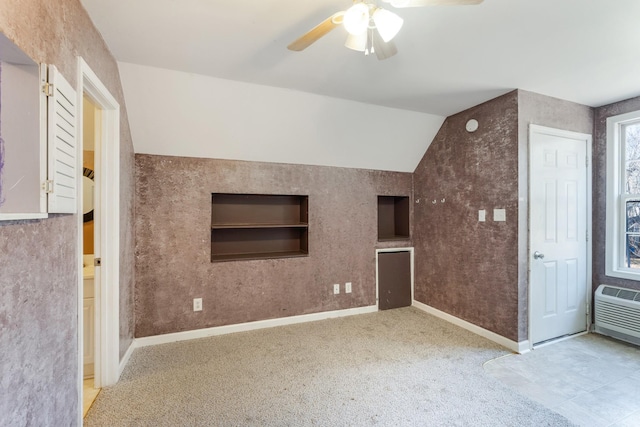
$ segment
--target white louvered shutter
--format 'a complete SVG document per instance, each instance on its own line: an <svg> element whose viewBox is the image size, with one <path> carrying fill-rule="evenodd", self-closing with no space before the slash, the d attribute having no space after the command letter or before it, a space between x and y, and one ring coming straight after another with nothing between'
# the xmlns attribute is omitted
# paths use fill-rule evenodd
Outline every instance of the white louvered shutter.
<svg viewBox="0 0 640 427"><path fill-rule="evenodd" d="M78 142L77 131L77 111L76 92L53 65L49 65L48 75L49 85L48 96L48 213L75 213L79 210L76 201L77 193L77 146Z"/></svg>

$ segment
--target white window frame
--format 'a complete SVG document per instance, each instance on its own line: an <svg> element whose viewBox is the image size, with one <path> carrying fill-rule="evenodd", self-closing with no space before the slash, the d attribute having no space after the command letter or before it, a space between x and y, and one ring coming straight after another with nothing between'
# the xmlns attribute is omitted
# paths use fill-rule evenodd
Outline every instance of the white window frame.
<svg viewBox="0 0 640 427"><path fill-rule="evenodd" d="M622 144L622 127L627 124L640 121L640 111L635 111L607 118L607 168L606 175L607 179L606 222L606 232L605 275L613 277L634 280L640 280L640 269L632 269L624 266L626 233L625 226L625 205L627 201L640 200L636 195L625 195L625 153Z"/></svg>

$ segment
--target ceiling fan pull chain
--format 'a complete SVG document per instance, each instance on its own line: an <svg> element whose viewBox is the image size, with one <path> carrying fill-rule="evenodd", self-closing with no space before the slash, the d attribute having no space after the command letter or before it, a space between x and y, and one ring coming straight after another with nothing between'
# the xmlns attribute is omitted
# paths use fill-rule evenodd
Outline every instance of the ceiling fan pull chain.
<svg viewBox="0 0 640 427"><path fill-rule="evenodd" d="M368 39L370 44L370 52L371 54L375 53L375 49L373 41L374 33L374 29L370 29L369 32L370 32L369 35Z"/></svg>
<svg viewBox="0 0 640 427"><path fill-rule="evenodd" d="M365 56L368 56L370 52L370 42L369 31L367 31L367 38L365 48L365 52L364 50Z"/></svg>

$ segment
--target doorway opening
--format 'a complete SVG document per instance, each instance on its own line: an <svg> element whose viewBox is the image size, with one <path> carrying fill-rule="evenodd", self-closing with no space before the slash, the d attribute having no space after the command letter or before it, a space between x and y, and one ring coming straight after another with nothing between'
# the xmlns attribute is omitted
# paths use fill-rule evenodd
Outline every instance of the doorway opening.
<svg viewBox="0 0 640 427"><path fill-rule="evenodd" d="M84 170L77 187L83 189L82 197L78 197L78 309L78 366L78 425L82 425L83 413L83 388L85 377L94 390L116 383L121 372L119 333L119 247L120 241L119 212L120 142L119 105L101 81L82 58L78 58L78 77L77 88L79 109L78 132L83 138L80 151L78 167ZM93 377L91 385L91 371L93 367Z"/></svg>
<svg viewBox="0 0 640 427"><path fill-rule="evenodd" d="M83 94L82 107L83 114L82 141L82 159L83 173L81 186L82 218L83 299L82 312L83 332L83 417L84 417L101 389L96 386L94 379L96 346L96 322L95 295L99 294L100 278L95 275L96 244L100 238L99 229L95 225L100 222L101 214L95 203L95 182L100 173L99 166L95 160L96 147L102 146L100 140L101 110L90 98Z"/></svg>

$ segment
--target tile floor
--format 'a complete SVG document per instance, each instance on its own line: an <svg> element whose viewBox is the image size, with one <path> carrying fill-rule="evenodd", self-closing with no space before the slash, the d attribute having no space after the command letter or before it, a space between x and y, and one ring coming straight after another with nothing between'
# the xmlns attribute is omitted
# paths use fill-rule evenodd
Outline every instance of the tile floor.
<svg viewBox="0 0 640 427"><path fill-rule="evenodd" d="M92 377L88 379L84 379L83 384L83 417L85 417L89 409L97 397L101 390L94 388L94 381Z"/></svg>
<svg viewBox="0 0 640 427"><path fill-rule="evenodd" d="M509 355L488 362L483 366L487 372L524 395L563 415L578 425L591 427L608 426L622 427L633 426L640 426L640 347L628 344L597 334L587 334L544 346L523 355Z"/></svg>

